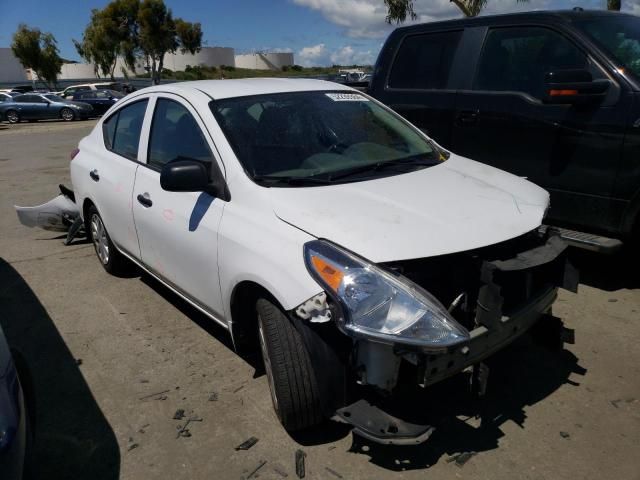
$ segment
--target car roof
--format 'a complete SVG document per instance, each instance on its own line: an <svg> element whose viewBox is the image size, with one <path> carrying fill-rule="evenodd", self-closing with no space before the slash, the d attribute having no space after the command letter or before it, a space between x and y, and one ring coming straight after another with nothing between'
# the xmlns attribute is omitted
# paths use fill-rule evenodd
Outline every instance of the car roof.
<svg viewBox="0 0 640 480"><path fill-rule="evenodd" d="M307 79L267 78L250 78L246 79L212 80L202 80L167 84L150 87L141 90L136 93L171 92L179 94L186 94L196 91L201 91L214 99L218 99L267 94L310 91L343 90L354 90L349 87L336 83L323 80Z"/></svg>
<svg viewBox="0 0 640 480"><path fill-rule="evenodd" d="M396 31L401 31L422 30L426 27L461 26L476 26L499 25L512 22L517 22L519 23L531 21L535 22L540 21L550 21L570 23L574 21L602 17L632 17L637 18L637 16L625 13L603 10L543 10L514 13L491 15L484 15L473 17L425 23L402 27L397 28Z"/></svg>

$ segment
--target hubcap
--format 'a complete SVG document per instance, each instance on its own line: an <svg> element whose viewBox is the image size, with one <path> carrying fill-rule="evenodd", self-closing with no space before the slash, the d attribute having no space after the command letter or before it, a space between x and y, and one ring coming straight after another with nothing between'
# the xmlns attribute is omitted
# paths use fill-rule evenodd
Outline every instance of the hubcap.
<svg viewBox="0 0 640 480"><path fill-rule="evenodd" d="M71 120L73 117L73 112L67 109L64 109L62 112L62 116L64 120Z"/></svg>
<svg viewBox="0 0 640 480"><path fill-rule="evenodd" d="M278 407L278 401L275 389L275 385L273 377L272 368L269 355L267 349L264 333L262 326L261 318L258 322L259 337L260 345L264 362L273 404L276 411L279 416Z"/></svg>
<svg viewBox="0 0 640 480"><path fill-rule="evenodd" d="M7 114L7 117L10 123L16 123L18 120L18 115L14 112L12 111Z"/></svg>
<svg viewBox="0 0 640 480"><path fill-rule="evenodd" d="M109 262L109 245L106 230L100 217L96 214L94 214L91 219L91 234L97 254L102 263L105 265Z"/></svg>

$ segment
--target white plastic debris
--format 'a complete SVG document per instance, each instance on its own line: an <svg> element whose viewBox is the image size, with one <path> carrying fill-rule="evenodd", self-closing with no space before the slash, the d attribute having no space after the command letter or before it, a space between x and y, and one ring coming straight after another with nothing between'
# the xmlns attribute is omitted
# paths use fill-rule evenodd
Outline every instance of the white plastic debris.
<svg viewBox="0 0 640 480"><path fill-rule="evenodd" d="M333 318L327 301L326 292L321 292L308 300L296 308L296 313L301 319L308 320L313 323L323 323L328 322Z"/></svg>
<svg viewBox="0 0 640 480"><path fill-rule="evenodd" d="M28 227L38 227L50 231L67 232L71 226L79 216L79 210L76 204L71 199L61 194L50 201L38 206L30 207L25 207L15 206L19 221L24 225Z"/></svg>

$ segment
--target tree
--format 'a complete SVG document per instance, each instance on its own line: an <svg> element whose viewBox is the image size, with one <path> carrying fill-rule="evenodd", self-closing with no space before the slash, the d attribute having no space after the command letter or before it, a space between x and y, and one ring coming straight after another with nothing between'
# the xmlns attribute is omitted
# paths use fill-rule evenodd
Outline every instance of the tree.
<svg viewBox="0 0 640 480"><path fill-rule="evenodd" d="M59 55L56 38L50 33L44 33L36 28L30 28L24 24L20 24L13 37L11 48L14 55L20 61L24 68L30 68L35 72L39 79L44 80L48 88L54 87L57 81L57 76L60 71L63 62Z"/></svg>
<svg viewBox="0 0 640 480"><path fill-rule="evenodd" d="M80 56L90 62L94 63L96 75L110 76L113 81L117 59L121 56L129 68L135 69L135 53L137 46L137 19L139 4L139 0L114 0L102 10L93 9L90 22L83 34L82 42L74 41L75 46Z"/></svg>
<svg viewBox="0 0 640 480"><path fill-rule="evenodd" d="M616 11L620 11L621 7L621 0L607 0L607 9L610 10Z"/></svg>
<svg viewBox="0 0 640 480"><path fill-rule="evenodd" d="M412 20L418 18L414 11L413 0L384 0L384 3L387 7L388 13L386 19L388 23L396 22L397 23L403 23L408 15ZM464 16L469 17L474 17L478 15L486 5L488 0L449 0L453 3L460 9ZM523 3L529 0L515 0L519 3Z"/></svg>
<svg viewBox="0 0 640 480"><path fill-rule="evenodd" d="M174 53L179 47L182 54L187 52L194 54L201 49L202 33L200 23L192 23L179 19L174 19L171 10L166 7L163 0L143 0L138 11L138 23L139 27L138 44L151 69L152 84L158 84L160 81L164 58L166 53Z"/></svg>

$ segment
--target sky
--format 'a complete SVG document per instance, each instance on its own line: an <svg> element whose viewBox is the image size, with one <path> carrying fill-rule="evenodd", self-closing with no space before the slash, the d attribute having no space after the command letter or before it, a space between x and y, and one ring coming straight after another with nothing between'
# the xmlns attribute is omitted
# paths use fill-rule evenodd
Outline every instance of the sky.
<svg viewBox="0 0 640 480"><path fill-rule="evenodd" d="M294 53L295 63L306 66L340 64L344 65L357 64L364 65L373 63L386 37L394 27L385 23L386 8L381 0L164 0L176 17L202 24L204 45L233 47L239 53L258 51L285 51ZM74 48L72 39L80 40L93 8L103 8L110 0L18 0L0 0L0 47L9 47L12 35L20 22L52 33L57 40L61 56L66 59L81 60ZM517 11L572 8L578 6L588 9L606 9L606 0L530 0L524 4L514 0L489 0L483 15ZM417 22L426 22L460 17L460 11L448 0L414 0L415 10L419 17ZM623 10L640 15L640 0L622 0Z"/></svg>

